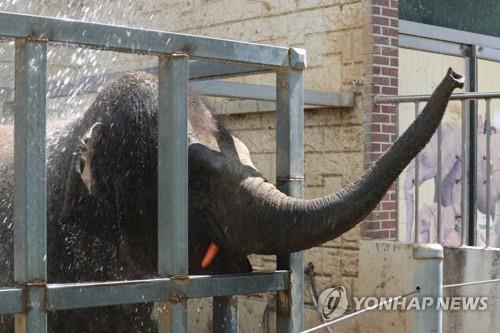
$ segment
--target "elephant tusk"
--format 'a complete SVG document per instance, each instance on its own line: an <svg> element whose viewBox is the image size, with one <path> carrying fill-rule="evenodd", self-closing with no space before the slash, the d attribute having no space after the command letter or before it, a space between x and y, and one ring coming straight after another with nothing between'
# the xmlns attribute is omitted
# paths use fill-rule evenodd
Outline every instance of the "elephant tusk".
<svg viewBox="0 0 500 333"><path fill-rule="evenodd" d="M201 267L203 268L207 268L213 261L217 254L219 250L219 247L213 242L211 242L205 254L201 263Z"/></svg>

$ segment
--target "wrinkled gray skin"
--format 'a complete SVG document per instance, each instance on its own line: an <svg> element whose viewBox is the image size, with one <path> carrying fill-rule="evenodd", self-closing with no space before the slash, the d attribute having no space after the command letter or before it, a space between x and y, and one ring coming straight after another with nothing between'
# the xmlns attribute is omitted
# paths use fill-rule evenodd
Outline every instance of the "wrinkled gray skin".
<svg viewBox="0 0 500 333"><path fill-rule="evenodd" d="M48 169L48 282L67 282L142 278L156 275L157 157L157 79L145 74L129 74L105 87L81 120L52 136L54 144L49 146ZM380 160L363 175L339 192L312 200L304 200L287 197L261 175L253 165L247 148L215 119L200 100L194 97L189 100L190 133L189 157L189 270L191 274L205 274L247 272L252 269L245 255L253 253L266 254L285 254L314 247L339 236L359 223L373 210L400 173L429 140L442 119L449 96L455 88L463 85L463 77L450 70L419 117ZM151 307L146 304L108 308L60 312L49 316L50 330L57 332L118 332L147 331L155 325L149 318ZM1 223L2 253L8 260L0 260L1 283L12 282L11 270L12 266L11 230L8 223ZM8 164L2 175L1 183L0 220L12 220L11 198L12 184L7 180L12 173L12 165ZM221 248L212 265L205 269L200 268L202 258L211 240Z"/></svg>

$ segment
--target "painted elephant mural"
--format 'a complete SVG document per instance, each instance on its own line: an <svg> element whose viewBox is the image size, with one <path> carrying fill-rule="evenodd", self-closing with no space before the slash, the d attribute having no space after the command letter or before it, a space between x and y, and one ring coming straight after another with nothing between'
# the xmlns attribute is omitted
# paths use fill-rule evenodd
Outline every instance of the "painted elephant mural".
<svg viewBox="0 0 500 333"><path fill-rule="evenodd" d="M437 154L438 148L437 135L433 135L430 141L427 145L421 152L418 157L418 163L419 169L418 180L415 182L415 169L416 159L411 162L406 172L404 187L404 193L406 208L406 213L407 229L406 238L407 242L411 242L414 238L414 210L415 200L414 193L415 183L418 189L426 180L433 179L435 184L440 184L437 175L438 171ZM456 161L460 159L461 155L461 147L456 142L460 142L461 134L461 130L456 124L449 122L442 122L442 175L446 176L450 173ZM438 201L434 197L434 202Z"/></svg>
<svg viewBox="0 0 500 333"><path fill-rule="evenodd" d="M414 193L415 183L419 187L427 180L434 180L435 187L440 185L442 210L443 231L452 226L460 234L461 215L462 160L461 144L461 130L458 124L451 122L442 122L442 179L438 181L437 170L437 135L433 136L428 145L423 149L418 158L419 168L419 179L415 182L415 160L411 162L406 172L404 187L404 193L406 208L407 235L406 242L411 242L414 238L414 208L415 202ZM481 117L478 122L477 151L477 208L479 212L490 215L493 220L491 235L491 246L500 247L500 221L496 216L496 206L500 204L500 156L500 152L493 148L500 145L500 134L494 128L486 129ZM435 194L432 203L423 205L419 212L419 224L421 232L426 233L432 225L437 225L437 199ZM491 136L491 155L490 159L491 171L490 181L491 185L490 194L490 206L486 208L486 133L489 129ZM446 245L457 246L455 235L443 233L443 243ZM425 235L423 239L435 242L437 238L434 231L430 231L431 237Z"/></svg>
<svg viewBox="0 0 500 333"><path fill-rule="evenodd" d="M48 149L47 188L48 254L48 278L50 283L133 279L155 276L157 257L157 100L157 77L141 73L131 73L111 83L101 91L81 119L51 134ZM455 88L463 86L463 77L450 69L421 114L409 128L376 163L354 182L338 192L313 200L289 198L262 176L252 163L248 149L213 116L200 98L189 98L189 118L191 130L189 140L189 274L215 274L248 272L252 270L247 254L286 254L316 246L340 236L363 220L376 206L398 176L430 139L441 121L450 95ZM139 304L96 309L66 311L48 314L51 332L132 332L153 330L154 322L151 318L151 305ZM13 283L12 268L12 163L8 161L0 172L0 236L2 241L0 245L0 284ZM208 246L214 243L221 249L211 264L200 267Z"/></svg>

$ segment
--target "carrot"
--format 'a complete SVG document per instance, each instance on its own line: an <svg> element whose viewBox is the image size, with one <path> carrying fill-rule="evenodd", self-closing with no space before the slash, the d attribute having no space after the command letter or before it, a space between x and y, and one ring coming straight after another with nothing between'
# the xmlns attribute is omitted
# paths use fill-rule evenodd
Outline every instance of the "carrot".
<svg viewBox="0 0 500 333"><path fill-rule="evenodd" d="M217 254L219 250L219 247L213 242L211 242L205 254L201 263L201 267L203 268L207 268L213 261Z"/></svg>

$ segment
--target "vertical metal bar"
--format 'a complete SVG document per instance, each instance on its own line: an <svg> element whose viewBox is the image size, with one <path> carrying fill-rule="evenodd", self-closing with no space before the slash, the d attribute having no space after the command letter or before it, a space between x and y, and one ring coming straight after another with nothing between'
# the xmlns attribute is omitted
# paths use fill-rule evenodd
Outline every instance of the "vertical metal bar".
<svg viewBox="0 0 500 333"><path fill-rule="evenodd" d="M434 304L443 294L443 247L439 244L414 244L413 249L413 284L419 289L419 300L418 304L425 304L425 297L432 297ZM419 310L414 310L412 316L412 327L411 332L416 333L426 333L430 332L437 333L442 333L442 309L438 306L429 306Z"/></svg>
<svg viewBox="0 0 500 333"><path fill-rule="evenodd" d="M461 245L467 245L467 220L468 222L467 209L468 205L467 200L467 180L468 176L467 172L468 168L468 147L467 143L468 133L468 120L467 113L466 102L462 100L461 102L462 116L461 122L462 136L461 141L462 145L462 149L461 153L462 157L461 192Z"/></svg>
<svg viewBox="0 0 500 333"><path fill-rule="evenodd" d="M227 296L218 296L213 298L213 332L228 333L233 333L238 331L238 316L237 297Z"/></svg>
<svg viewBox="0 0 500 333"><path fill-rule="evenodd" d="M418 244L420 239L419 230L419 175L419 153L415 158L415 186L414 191L415 195L414 208L414 242ZM417 118L419 114L419 102L415 102L415 118Z"/></svg>
<svg viewBox="0 0 500 333"><path fill-rule="evenodd" d="M169 276L179 283L177 287L180 291L188 273L188 178L187 105L188 83L188 56L175 54L170 56L164 55L159 56L159 103L158 126L158 268L160 276ZM159 332L187 332L187 298L179 291L175 303L166 303L159 306ZM177 286L173 284L174 291Z"/></svg>
<svg viewBox="0 0 500 333"><path fill-rule="evenodd" d="M15 332L47 332L47 316L44 303L45 287L47 277L46 250L46 128L45 120L46 100L46 77L47 47L45 42L25 40L17 40L16 44L15 61L15 160L14 223L14 275L16 283L27 286L26 305L27 312L15 315Z"/></svg>
<svg viewBox="0 0 500 333"><path fill-rule="evenodd" d="M437 239L437 243L443 244L442 220L441 207L441 195L442 173L442 126L440 125L437 131L437 177L438 181L436 185L435 191L437 198Z"/></svg>
<svg viewBox="0 0 500 333"><path fill-rule="evenodd" d="M476 245L477 221L477 102L474 98L469 101L469 164L468 173L469 177L468 190L468 240L467 238L468 245L472 246ZM472 92L476 92L478 87L477 80L477 51L478 47L476 45L472 45L470 54L468 58L468 91Z"/></svg>
<svg viewBox="0 0 500 333"><path fill-rule="evenodd" d="M304 158L303 143L304 138L303 129L304 124L303 105L303 72L290 70L286 72L278 72L277 77L277 157L276 171L278 187L283 192L297 198L303 197L303 162ZM277 256L277 269L287 269L291 270L290 279L290 289L286 291L279 291L277 297L277 332L299 332L303 330L303 313L304 309L303 290L304 281L303 266L303 256L302 251L285 256Z"/></svg>
<svg viewBox="0 0 500 333"><path fill-rule="evenodd" d="M398 212L402 211L401 206L400 208L401 202L399 199L397 199L396 202L396 217L397 215L396 224L396 228L397 242L402 242L401 237L401 227L400 223L399 214ZM395 130L397 135L396 140L399 138L400 134L400 124L399 126L400 120L400 103L397 103L396 106ZM401 188L405 188L402 186L400 186L400 181L399 179L396 185L396 198L398 198L401 192L400 191ZM406 223L408 226L408 221ZM408 230L405 232L409 232ZM410 228L405 228L408 229Z"/></svg>
<svg viewBox="0 0 500 333"><path fill-rule="evenodd" d="M491 178L491 117L491 102L490 98L485 100L486 104L485 123L486 135L486 170L485 174L486 178L486 199L485 197L486 203L486 247L490 246L490 231L491 219L490 212Z"/></svg>

